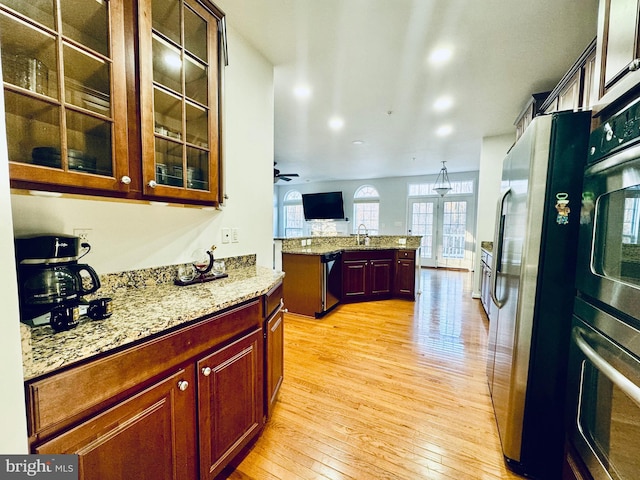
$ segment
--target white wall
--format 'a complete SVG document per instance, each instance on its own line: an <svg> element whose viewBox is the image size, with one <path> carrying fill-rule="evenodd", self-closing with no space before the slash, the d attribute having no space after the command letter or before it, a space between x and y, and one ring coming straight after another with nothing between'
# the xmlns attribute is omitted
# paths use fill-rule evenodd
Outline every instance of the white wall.
<svg viewBox="0 0 640 480"><path fill-rule="evenodd" d="M4 97L2 88L0 88L0 266L0 302L2 313L0 317L0 381L2 385L2 393L0 397L0 454L27 453L27 441L26 414L23 381L16 274L15 270L12 219L10 204L8 162L7 148L5 132Z"/></svg>
<svg viewBox="0 0 640 480"><path fill-rule="evenodd" d="M258 265L272 267L272 201L273 189L272 176L273 154L273 66L230 27L228 33L229 64L226 68L224 136L226 192L229 197L221 211L175 206L158 206L98 200L42 197L27 195L12 195L12 203L15 235L51 232L73 234L73 228L91 228L89 240L93 250L82 260L93 266L99 274L172 264L190 260L193 250L206 250L213 244L217 245L216 256L223 257L256 253ZM239 243L221 244L221 231L222 227L239 228Z"/></svg>
<svg viewBox="0 0 640 480"><path fill-rule="evenodd" d="M480 269L480 250L482 241L493 241L496 209L496 202L499 196L502 168L502 162L508 151L515 141L515 133L497 136L485 137L482 142L478 185L477 236L473 297L480 297L481 274Z"/></svg>

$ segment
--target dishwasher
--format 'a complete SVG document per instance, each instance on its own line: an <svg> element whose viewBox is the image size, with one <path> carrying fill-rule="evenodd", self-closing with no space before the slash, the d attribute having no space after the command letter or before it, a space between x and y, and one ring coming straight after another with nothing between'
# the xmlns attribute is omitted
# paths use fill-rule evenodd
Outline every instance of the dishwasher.
<svg viewBox="0 0 640 480"><path fill-rule="evenodd" d="M342 285L341 262L342 251L322 254L320 259L322 264L322 311L315 314L316 318L321 317L327 313L339 303L341 297Z"/></svg>

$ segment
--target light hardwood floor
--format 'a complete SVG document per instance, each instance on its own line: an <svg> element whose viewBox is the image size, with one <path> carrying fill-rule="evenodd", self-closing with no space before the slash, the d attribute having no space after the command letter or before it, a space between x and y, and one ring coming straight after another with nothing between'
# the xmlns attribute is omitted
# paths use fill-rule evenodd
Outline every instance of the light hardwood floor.
<svg viewBox="0 0 640 480"><path fill-rule="evenodd" d="M504 465L485 375L486 344L488 325L478 300L471 299L472 273L438 269L422 271L422 294L416 302L398 300L342 305L323 319L312 319L290 314L285 316L285 379L272 418L255 446L229 478L233 480L339 479L372 480L387 479L472 480L516 479L521 478L509 472Z"/></svg>

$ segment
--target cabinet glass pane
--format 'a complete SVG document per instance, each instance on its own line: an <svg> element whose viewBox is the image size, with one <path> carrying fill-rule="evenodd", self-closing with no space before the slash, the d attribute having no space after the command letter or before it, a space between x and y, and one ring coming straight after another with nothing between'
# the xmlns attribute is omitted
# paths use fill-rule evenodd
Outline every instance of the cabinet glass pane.
<svg viewBox="0 0 640 480"><path fill-rule="evenodd" d="M184 13L184 48L197 57L202 61L206 63L207 61L207 22L197 14L189 8L185 6Z"/></svg>
<svg viewBox="0 0 640 480"><path fill-rule="evenodd" d="M64 49L65 81L65 90L66 102L107 116L111 116L110 97L110 65L65 44Z"/></svg>
<svg viewBox="0 0 640 480"><path fill-rule="evenodd" d="M106 56L109 56L108 10L109 1L73 0L60 0L61 13L62 19L62 34L77 41L85 46L94 50Z"/></svg>
<svg viewBox="0 0 640 480"><path fill-rule="evenodd" d="M209 157L208 152L191 147L187 147L187 187L189 188L201 190L209 190L209 185L208 181L209 175Z"/></svg>
<svg viewBox="0 0 640 480"><path fill-rule="evenodd" d="M69 170L83 171L89 173L94 173L107 176L113 176L111 129L111 122L104 121L87 115L67 110L66 120L67 124L68 162Z"/></svg>
<svg viewBox="0 0 640 480"><path fill-rule="evenodd" d="M155 137L155 144L156 174L156 182L160 184L182 187L184 183L183 178L183 145L178 143L158 137Z"/></svg>
<svg viewBox="0 0 640 480"><path fill-rule="evenodd" d="M54 28L54 0L31 0L27 1L23 0L1 0L0 3L19 12L41 24L50 28Z"/></svg>
<svg viewBox="0 0 640 480"><path fill-rule="evenodd" d="M31 163L61 168L60 155L60 140L61 136L60 127L60 107L29 97L5 90L6 129L9 160L14 162Z"/></svg>
<svg viewBox="0 0 640 480"><path fill-rule="evenodd" d="M181 52L155 37L153 38L153 77L154 81L162 85L179 93L182 93L182 65Z"/></svg>
<svg viewBox="0 0 640 480"><path fill-rule="evenodd" d="M180 10L181 2L173 0L152 0L152 27L154 29L173 41L177 44L181 44L180 25Z"/></svg>
<svg viewBox="0 0 640 480"><path fill-rule="evenodd" d="M206 66L194 59L186 57L184 66L185 68L185 95L191 99L204 105L208 105L208 70Z"/></svg>
<svg viewBox="0 0 640 480"><path fill-rule="evenodd" d="M0 14L0 42L2 49L2 62L4 81L28 90L55 98L58 98L55 38L19 21L12 19L4 14Z"/></svg>
<svg viewBox="0 0 640 480"><path fill-rule="evenodd" d="M154 128L156 133L180 140L183 138L182 132L183 128L182 123L182 103L181 99L168 94L158 89L154 89L154 116L155 124Z"/></svg>
<svg viewBox="0 0 640 480"><path fill-rule="evenodd" d="M201 147L208 148L208 110L190 104L186 104L186 140L187 142Z"/></svg>

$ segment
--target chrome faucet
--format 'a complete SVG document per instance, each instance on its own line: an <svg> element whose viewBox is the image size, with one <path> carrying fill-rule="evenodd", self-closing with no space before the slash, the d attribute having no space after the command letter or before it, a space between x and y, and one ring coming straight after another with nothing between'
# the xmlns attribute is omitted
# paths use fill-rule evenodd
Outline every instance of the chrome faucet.
<svg viewBox="0 0 640 480"><path fill-rule="evenodd" d="M360 238L360 228L363 227L364 227L365 231L365 235L368 236L368 230L365 224L359 224L357 230L357 234L356 243L357 245L361 245Z"/></svg>

